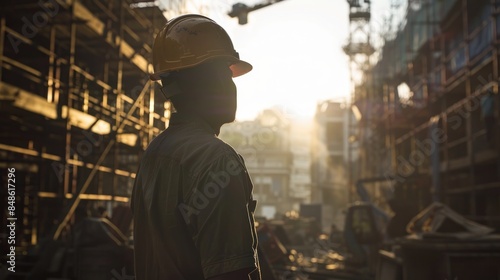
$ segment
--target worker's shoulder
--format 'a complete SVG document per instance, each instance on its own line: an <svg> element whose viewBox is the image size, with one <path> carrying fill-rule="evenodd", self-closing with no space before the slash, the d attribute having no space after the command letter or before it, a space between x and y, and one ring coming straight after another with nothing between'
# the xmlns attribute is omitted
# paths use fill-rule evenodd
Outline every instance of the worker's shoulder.
<svg viewBox="0 0 500 280"><path fill-rule="evenodd" d="M203 129L193 128L188 126L187 127L175 130L166 131L163 136L162 145L161 143L162 148L167 148L176 155L176 157L195 154L232 154L236 152L234 150L230 145L219 138L214 133L209 133Z"/></svg>
<svg viewBox="0 0 500 280"><path fill-rule="evenodd" d="M182 146L174 154L175 158L179 159L179 163L195 177L206 172L208 170L215 170L219 168L225 168L228 164L232 166L237 166L241 164L241 159L238 153L228 144L222 140L214 136L212 137L201 136L197 138L192 138L184 142Z"/></svg>
<svg viewBox="0 0 500 280"><path fill-rule="evenodd" d="M149 146L147 153L149 157L162 158L167 158L172 159L185 166L198 166L211 164L219 160L231 158L239 160L240 158L237 152L228 144L213 134L196 131L181 130L177 131L166 131L153 140Z"/></svg>
<svg viewBox="0 0 500 280"><path fill-rule="evenodd" d="M209 136L205 135L194 139L191 143L193 150L199 153L209 155L208 161L214 160L225 157L234 157L238 156L237 152L227 143L215 136Z"/></svg>

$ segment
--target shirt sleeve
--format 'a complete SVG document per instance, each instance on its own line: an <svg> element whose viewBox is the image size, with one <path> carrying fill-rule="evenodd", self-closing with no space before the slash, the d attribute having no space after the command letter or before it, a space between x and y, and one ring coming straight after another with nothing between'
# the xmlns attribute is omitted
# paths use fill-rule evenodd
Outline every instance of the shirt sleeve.
<svg viewBox="0 0 500 280"><path fill-rule="evenodd" d="M189 197L183 215L192 234L195 245L199 251L204 277L207 278L245 268L257 268L258 264L256 251L257 243L253 217L253 209L251 209L251 183L243 163L234 155L224 155L212 162L207 168L194 178L193 191Z"/></svg>

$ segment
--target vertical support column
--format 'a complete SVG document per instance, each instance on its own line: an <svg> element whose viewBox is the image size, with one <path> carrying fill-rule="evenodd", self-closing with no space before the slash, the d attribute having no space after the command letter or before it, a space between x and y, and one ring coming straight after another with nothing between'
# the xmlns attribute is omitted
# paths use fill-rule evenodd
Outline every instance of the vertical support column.
<svg viewBox="0 0 500 280"><path fill-rule="evenodd" d="M3 56L4 46L5 35L6 31L6 21L5 16L2 16L0 20L0 58L4 57ZM3 60L1 58L0 60L0 81L2 81L3 64Z"/></svg>
<svg viewBox="0 0 500 280"><path fill-rule="evenodd" d="M412 156L417 149L416 142L416 137L415 128L417 127L413 127L410 134L409 139L408 138L410 148L407 159L413 167L414 169L413 173L410 175L410 179L412 177L416 179L418 179L421 174L420 173L420 164L416 164L419 162L414 162L414 160Z"/></svg>
<svg viewBox="0 0 500 280"><path fill-rule="evenodd" d="M62 108L63 104L60 103L61 87L61 60L56 58L55 69L54 90L53 101L56 105L57 111L57 117L62 119L63 118L62 113Z"/></svg>
<svg viewBox="0 0 500 280"><path fill-rule="evenodd" d="M38 194L38 192L33 192L32 197L33 195L33 199L31 200L32 206L32 215L33 215L31 223L31 228L30 245L36 245L38 240L38 228L39 220L37 216L39 212L38 203L39 199Z"/></svg>
<svg viewBox="0 0 500 280"><path fill-rule="evenodd" d="M431 114L429 114L429 108L430 104L429 99L428 88L430 77L432 77L433 65L433 30L434 16L433 12L435 3L430 1L425 3L425 22L426 20L425 30L426 36L425 41L430 42L427 48L428 52L425 56L425 60L423 72L423 76L422 95L423 101L427 110L426 118L431 117Z"/></svg>
<svg viewBox="0 0 500 280"><path fill-rule="evenodd" d="M354 197L353 191L354 193L353 184L353 173L352 150L353 146L351 141L350 140L350 135L352 130L351 125L352 127L351 113L353 104L351 99L351 103L348 108L347 117L347 137L348 141L347 142L348 146L347 150L348 172L348 189L347 200L348 204L352 203L354 201L353 197Z"/></svg>
<svg viewBox="0 0 500 280"><path fill-rule="evenodd" d="M109 84L109 58L110 57L106 56L103 69L103 80L108 86ZM105 110L109 109L108 108L108 93L109 95L108 89L104 88L102 90L102 108Z"/></svg>
<svg viewBox="0 0 500 280"><path fill-rule="evenodd" d="M155 101L154 96L155 98L154 91L154 87L150 87L149 91L150 97L149 106L149 110L148 135L148 142L151 142L154 136L154 129L153 131L154 125L154 118L155 108L154 103Z"/></svg>
<svg viewBox="0 0 500 280"><path fill-rule="evenodd" d="M466 129L467 149L467 157L469 165L469 182L468 182L471 187L471 192L469 197L470 199L470 215L475 216L476 214L476 200L475 179L474 164L475 166L474 157L474 149L473 145L474 141L472 127L472 123L471 112L467 112L467 116L465 120ZM471 83L471 77L470 72L466 72L467 78L465 82L466 97L467 103L469 103L473 95Z"/></svg>
<svg viewBox="0 0 500 280"><path fill-rule="evenodd" d="M140 107L138 108L139 114L139 120L140 124L139 135L137 141L141 142L142 144L142 141L146 141L148 144L150 139L145 136L147 131L149 131L147 124L145 108L144 104L144 100L140 100L139 102L141 103Z"/></svg>
<svg viewBox="0 0 500 280"><path fill-rule="evenodd" d="M429 111L430 102L429 93L429 88L430 78L432 75L432 68L433 64L432 57L433 49L432 45L430 45L428 50L430 50L428 54L424 56L423 70L422 91L422 96L425 108L427 109L425 116L427 120L431 115ZM427 37L430 38L430 36Z"/></svg>
<svg viewBox="0 0 500 280"><path fill-rule="evenodd" d="M448 196L446 196L446 192L448 183L448 177L447 175L448 171L447 158L448 160L447 151L447 136L444 142L439 144L439 148L440 178L440 202L447 204L449 204ZM446 36L440 35L438 41L440 53L439 63L440 79L440 89L444 89L446 78ZM447 117L446 113L441 113L446 111L446 104L444 95L446 94L445 90L440 90L438 93L436 102L440 113L440 121L444 134L447 135Z"/></svg>
<svg viewBox="0 0 500 280"><path fill-rule="evenodd" d="M74 83L73 81L74 77L74 73L73 68L75 61L76 33L75 12L75 8L74 3L71 4L70 31L70 53L68 63L68 80L66 84L66 89L64 94L66 99L64 103L67 107L65 113L62 109L62 117L66 119L66 126L65 149L65 154L64 161L65 167L64 171L63 192L63 197L65 197L67 193L70 193L70 186L71 176L70 172L69 163L68 163L71 158L71 128L70 117L69 113L72 106L72 98Z"/></svg>
<svg viewBox="0 0 500 280"><path fill-rule="evenodd" d="M84 113L88 113L89 105L89 100L90 96L89 92L87 79L84 77L82 77L83 81L82 89L83 91L83 104L82 109ZM81 89L80 92L81 94Z"/></svg>
<svg viewBox="0 0 500 280"><path fill-rule="evenodd" d="M394 136L395 131L393 119L394 107L395 106L394 101L394 86L391 84L385 84L386 103L387 103L385 111L386 141L386 146L389 152L390 156L389 171L385 173L390 174L390 170L395 170L396 165L395 144L395 134Z"/></svg>
<svg viewBox="0 0 500 280"><path fill-rule="evenodd" d="M471 186L470 190L469 199L470 206L469 213L472 217L476 215L476 195L474 175L474 162L473 143L472 126L471 122L472 122L469 111L465 120L466 132L467 156L469 167L468 174L469 172L469 178L468 182L469 186ZM466 69L465 78L466 76L465 85L465 98L467 103L469 102L473 94L471 87L471 77L470 66L469 45L470 37L469 39L468 14L467 5L469 0L462 0L461 12L463 21L463 36L465 43L465 53Z"/></svg>
<svg viewBox="0 0 500 280"><path fill-rule="evenodd" d="M445 96L446 92L445 88L446 80L446 40L450 40L446 36L442 35L439 38L439 49L441 52L439 59L439 63L440 79L439 83L440 85L440 91L437 97L437 103L438 109L440 113L440 119L441 126L445 135L447 135L447 117L446 112L446 105ZM448 173L448 165L446 164L448 159L448 152L447 148L448 138L447 136L444 142L440 144L439 152L439 156L440 186L441 186L439 195L440 201L446 204L449 204L449 198L445 195L447 188L448 184L447 179L448 181L447 171ZM444 30L440 33L443 34ZM439 128L439 122L438 125Z"/></svg>
<svg viewBox="0 0 500 280"><path fill-rule="evenodd" d="M56 33L55 26L51 24L50 31L50 40L49 45L50 43L49 67L47 85L47 101L51 103L54 102L54 94L55 88L54 90L55 84L54 80L55 70L55 41Z"/></svg>
<svg viewBox="0 0 500 280"><path fill-rule="evenodd" d="M500 98L499 88L500 78L499 74L500 60L499 62L500 57L499 47L493 49L493 79L496 83L494 86L493 91L495 95L496 117L496 126L494 138L494 141L497 158L497 174L500 174L500 135L499 131L500 123ZM500 3L495 0L491 0L493 12L492 11L493 42L497 47L500 43L499 33L498 26L499 28L498 21L500 21Z"/></svg>
<svg viewBox="0 0 500 280"><path fill-rule="evenodd" d="M117 48L118 54L117 79L116 90L117 88L116 109L116 120L115 124L116 130L115 139L115 143L113 151L113 184L111 192L111 203L114 203L114 198L117 193L117 189L119 181L116 172L119 165L119 152L118 135L123 132L119 130L119 128L121 121L121 116L123 112L124 106L122 96L120 95L124 94L122 80L123 82L123 55L121 51L124 39L124 32L123 28L124 22L124 10L121 1L118 1L119 16L118 27L118 32L119 40Z"/></svg>
<svg viewBox="0 0 500 280"><path fill-rule="evenodd" d="M66 195L71 192L70 188L72 183L71 176L71 170L69 166L69 162L71 159L71 127L69 111L72 106L72 96L74 84L73 82L74 76L73 66L75 62L76 31L75 14L75 6L73 1L70 7L71 14L70 19L69 34L70 38L69 47L68 72L68 78L65 89L61 97L61 100L58 100L58 117L64 120L66 125L65 145L64 166L63 187L61 198L63 201L63 209L65 208L68 202L66 199ZM56 69L56 75L60 75L60 69ZM72 217L71 222L75 221Z"/></svg>

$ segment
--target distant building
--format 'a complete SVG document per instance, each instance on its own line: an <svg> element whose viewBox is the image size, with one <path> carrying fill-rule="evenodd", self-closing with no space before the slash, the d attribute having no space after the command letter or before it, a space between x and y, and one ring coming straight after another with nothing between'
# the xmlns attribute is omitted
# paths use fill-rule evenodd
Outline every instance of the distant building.
<svg viewBox="0 0 500 280"><path fill-rule="evenodd" d="M297 130L278 110L264 110L254 121L237 122L223 126L219 137L234 147L243 157L254 185L254 196L258 201L256 215L272 218L278 215L282 215L291 210L298 210L299 204L308 201L310 184L308 151L303 148L292 148L305 144L295 137L291 138L291 131Z"/></svg>
<svg viewBox="0 0 500 280"><path fill-rule="evenodd" d="M339 228L343 228L344 215L342 214L348 203L349 167L349 160L354 158L355 155L351 148L351 155L349 155L349 135L348 130L349 122L348 117L350 112L345 104L331 101L324 101L318 105L314 119L311 148L312 163L311 172L312 185L311 202L323 205L323 210L322 225L324 229L329 228L333 222Z"/></svg>
<svg viewBox="0 0 500 280"><path fill-rule="evenodd" d="M299 210L299 203L310 203L311 189L311 152L310 148L311 136L311 127L310 122L295 120L290 127L290 148L292 157L290 179L290 198L295 201L294 210Z"/></svg>

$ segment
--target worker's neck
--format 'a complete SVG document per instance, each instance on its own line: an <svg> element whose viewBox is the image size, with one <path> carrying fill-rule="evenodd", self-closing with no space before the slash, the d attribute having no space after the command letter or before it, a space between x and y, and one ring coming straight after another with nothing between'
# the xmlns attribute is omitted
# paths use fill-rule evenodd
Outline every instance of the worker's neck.
<svg viewBox="0 0 500 280"><path fill-rule="evenodd" d="M188 115L200 120L203 121L208 124L215 134L215 135L219 135L221 127L225 122L218 117L212 114L207 114L200 110L187 110L182 112L182 114Z"/></svg>

